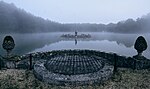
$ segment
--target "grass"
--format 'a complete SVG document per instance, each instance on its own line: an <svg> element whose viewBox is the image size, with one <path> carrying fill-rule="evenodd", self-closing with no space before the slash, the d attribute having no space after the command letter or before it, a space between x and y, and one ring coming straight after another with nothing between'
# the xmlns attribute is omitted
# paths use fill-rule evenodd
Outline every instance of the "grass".
<svg viewBox="0 0 150 89"><path fill-rule="evenodd" d="M58 86L46 84L40 81L35 78L32 71L26 70L9 69L5 70L0 70L0 89L150 89L150 71L148 70L134 70L130 69L120 68L116 74L110 79L102 84L93 85L79 86L69 85L71 86Z"/></svg>

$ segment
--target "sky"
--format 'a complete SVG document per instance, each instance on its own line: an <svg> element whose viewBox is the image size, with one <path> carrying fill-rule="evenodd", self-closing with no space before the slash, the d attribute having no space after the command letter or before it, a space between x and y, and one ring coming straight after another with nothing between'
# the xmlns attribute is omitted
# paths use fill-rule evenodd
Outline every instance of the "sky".
<svg viewBox="0 0 150 89"><path fill-rule="evenodd" d="M101 23L105 24L112 23L117 23L118 21L122 21L128 19L128 18L137 19L137 18L147 14L150 13L150 0L0 0L2 1L10 3L14 3L18 8L21 8L30 13L36 16L37 16L54 21L62 23Z"/></svg>

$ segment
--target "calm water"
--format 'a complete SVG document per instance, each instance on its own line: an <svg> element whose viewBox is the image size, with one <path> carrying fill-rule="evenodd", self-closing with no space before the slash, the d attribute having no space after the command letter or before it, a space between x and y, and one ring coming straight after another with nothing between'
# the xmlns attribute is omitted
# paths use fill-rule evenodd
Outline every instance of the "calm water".
<svg viewBox="0 0 150 89"><path fill-rule="evenodd" d="M132 56L137 54L136 51L133 46L136 39L139 35L141 35L145 37L148 43L148 46L150 46L150 35L148 34L123 34L105 33L96 33L92 32L94 33L87 33L85 34L89 34L93 37L89 39L64 39L60 37L63 34L67 34L69 33L51 33L33 34L11 34L13 37L15 41L16 45L15 49L12 51L14 55L15 54L21 55L24 54L34 52L41 52L53 50L70 49L87 49L98 50L108 52L114 52L121 55L128 56ZM150 47L148 47L148 48L143 54L148 58L150 58ZM5 55L6 51L0 45L0 53L1 55ZM9 34L2 34L4 35L0 35L0 44L2 44L3 38L7 35L11 35ZM71 33L69 34L74 34L75 33ZM81 34L80 32L79 34Z"/></svg>

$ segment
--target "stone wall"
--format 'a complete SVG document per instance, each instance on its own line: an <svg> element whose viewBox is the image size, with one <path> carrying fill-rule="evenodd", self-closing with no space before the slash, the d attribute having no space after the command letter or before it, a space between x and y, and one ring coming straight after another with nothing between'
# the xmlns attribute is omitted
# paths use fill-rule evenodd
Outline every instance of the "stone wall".
<svg viewBox="0 0 150 89"><path fill-rule="evenodd" d="M109 53L103 52L92 50L59 50L57 51L42 52L32 53L32 65L33 63L32 67L34 66L35 62L39 60L40 59L46 60L51 59L51 58L56 56L57 55L63 55L67 54L74 55L86 55L90 56L101 57L107 59L110 63L110 64L114 65L116 61L116 66L119 67L127 68L138 69L145 69L150 68L150 60L145 58L146 59L139 60L132 57L127 57L118 55L114 53ZM29 58L30 60L29 55L23 55L19 57L20 59L20 61L12 61L1 58L1 64L2 62L1 66L7 68L16 68L29 69L30 64L29 60Z"/></svg>
<svg viewBox="0 0 150 89"><path fill-rule="evenodd" d="M118 55L114 53L109 53L92 50L61 50L59 51L40 52L20 56L19 58L18 56L18 60L10 59L8 60L2 57L0 57L0 70L1 68L14 69L33 69L35 77L42 81L50 84L61 85L71 84L76 85L83 85L96 83L100 83L106 80L112 76L115 69L116 68L122 67L123 68L142 69L146 69L150 68L150 60L145 58L140 60L132 57L127 57ZM97 60L102 59L105 61L106 60L105 66L100 70L92 73L91 72L89 73L73 75L67 75L56 73L50 71L45 67L44 62L50 60L55 57L60 56L64 56L66 55L71 55L75 56L76 55L81 56L79 55L84 56L93 57L97 59ZM32 66L31 64L30 62L32 62ZM32 58L31 56L32 54Z"/></svg>
<svg viewBox="0 0 150 89"><path fill-rule="evenodd" d="M146 69L150 68L150 59L144 58L146 59L139 60L132 57L121 56L114 53L109 53L103 52L92 50L61 50L59 51L55 51L47 52L43 54L44 53L38 53L42 56L38 56L38 57L42 57L44 59L47 57L47 58L52 57L54 57L56 55L62 55L62 53L76 55L76 54L81 55L87 55L91 56L100 57L107 59L110 63L110 64L114 65L116 60L116 66L119 67L127 68L138 69ZM38 54L36 54L34 57L36 58ZM47 56L48 54L50 56Z"/></svg>
<svg viewBox="0 0 150 89"><path fill-rule="evenodd" d="M96 72L82 74L72 75L66 75L58 73L54 73L50 71L47 70L45 66L44 67L45 61L43 60L39 60L34 66L34 75L40 80L49 84L62 85L86 85L98 83L101 83L109 79L113 74L113 69L114 67L105 63L104 67L100 70Z"/></svg>

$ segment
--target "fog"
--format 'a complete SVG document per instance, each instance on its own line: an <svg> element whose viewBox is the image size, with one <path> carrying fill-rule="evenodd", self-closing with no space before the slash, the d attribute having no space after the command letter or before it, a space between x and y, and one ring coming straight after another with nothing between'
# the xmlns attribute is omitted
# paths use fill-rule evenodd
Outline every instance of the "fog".
<svg viewBox="0 0 150 89"><path fill-rule="evenodd" d="M65 0L63 5L59 3L57 5L55 0L53 4L57 6L61 5L64 6L68 2L69 6L64 7L64 12L60 14L60 13L55 17L51 16L51 18L43 16L40 11L43 10L45 15L48 15L46 10L61 11L60 8L50 8L51 6L47 7L48 1L42 1L41 5L45 4L45 7L37 7L39 2L29 1L4 0L5 1L0 1L0 43L2 43L3 38L7 35L12 35L16 43L16 47L13 52L20 55L31 52L34 52L39 49L45 52L44 48L45 49L49 50L62 49L64 45L66 47L71 47L67 49L72 49L78 47L79 49L86 47L90 49L94 49L108 51L107 49L112 50L119 53L123 55L126 53L132 55L137 52L133 48L134 42L139 35L144 35L149 43L150 23L150 13L149 9L150 9L147 5L148 1L145 0L141 1L137 0L137 2L133 1L123 1L125 3L121 5L121 2L103 1L99 5L100 1L89 1L85 2L84 0L80 3L79 7L72 5L74 1L73 2L69 1L65 2ZM69 40L63 40L59 38L63 34L73 33L76 31L79 33L88 33L92 35L92 38L87 40L78 40L80 45L73 45L75 39ZM113 13L101 13L101 7L106 11ZM146 53L149 58L150 48L149 47ZM36 14L33 8L36 8L39 13L40 14ZM132 9L134 14L133 17L127 15L131 15ZM28 9L27 8L27 1L30 2ZM1 50L1 54L4 54L5 50ZM70 7L66 13L65 8ZM107 2L109 7L104 6ZM76 1L75 5L77 5L79 1ZM77 10L77 15L73 12ZM115 6L114 10L110 7ZM81 19L82 15L86 18ZM98 48L94 45L99 44ZM126 10L130 11L127 14ZM110 48L112 44L113 45L112 49ZM130 6L132 2L133 7ZM81 17L76 19L79 15ZM87 4L83 7L84 3ZM81 5L83 8L80 10ZM72 17L68 16L69 13ZM20 4L24 2L24 5ZM56 19L50 19L52 18L58 18ZM106 32L108 34L102 34ZM66 46L67 43L70 46ZM131 53L127 52L131 50ZM75 15L71 15L71 13L74 14ZM64 19L67 17L69 19ZM119 50L116 48L119 47ZM90 6L89 8L86 6ZM51 13L52 15L55 13ZM93 15L89 17L89 15ZM104 47L107 45L108 47ZM126 5L129 4L129 6ZM72 10L72 12L69 11ZM32 4L32 9L31 7Z"/></svg>
<svg viewBox="0 0 150 89"><path fill-rule="evenodd" d="M150 29L150 14L146 14L141 17L140 17L135 20L130 18L126 20L122 21L117 22L119 23L101 24L96 24L86 23L67 24L63 24L59 22L55 22L50 20L46 20L40 17L35 16L30 13L25 11L25 10L18 8L13 4L9 4L1 1L0 4L0 13L1 11L0 20L0 32L1 34L12 33L38 33L55 32L70 32L74 31L87 32L105 32L122 33L145 33L150 32L149 27Z"/></svg>
<svg viewBox="0 0 150 89"><path fill-rule="evenodd" d="M19 8L21 8L34 15L37 16L54 21L62 23L100 23L107 24L113 22L111 23L116 23L120 21L125 20L129 18L136 19L141 16L146 14L150 12L150 7L149 5L150 1L148 0L2 0L8 3L13 3Z"/></svg>
<svg viewBox="0 0 150 89"><path fill-rule="evenodd" d="M137 54L136 50L133 47L134 44L136 39L139 35L143 35L148 43L149 46L150 43L149 34L124 34L108 33L102 32L104 33L90 32L84 32L82 33L88 34L92 35L91 36L91 38L87 39L77 39L77 43L76 44L75 39L64 39L60 37L63 34L68 34L68 32L57 32L52 33L48 33L24 34L9 34L10 35L14 38L16 46L15 47L12 51L12 54L21 55L33 52L42 52L54 50L69 49L86 49L103 51L108 52L114 52L121 55L128 56L132 56ZM145 56L148 58L150 58L150 54L149 56L150 50L150 46L147 47L149 48L144 52L144 56ZM0 55L5 55L6 53L6 51L0 45ZM2 44L4 38L7 34L3 34L5 35L0 35L0 44ZM74 32L69 32L69 34L74 34ZM81 33L79 33L77 34L83 34Z"/></svg>

